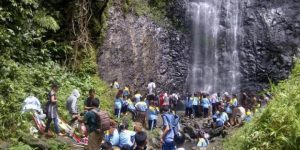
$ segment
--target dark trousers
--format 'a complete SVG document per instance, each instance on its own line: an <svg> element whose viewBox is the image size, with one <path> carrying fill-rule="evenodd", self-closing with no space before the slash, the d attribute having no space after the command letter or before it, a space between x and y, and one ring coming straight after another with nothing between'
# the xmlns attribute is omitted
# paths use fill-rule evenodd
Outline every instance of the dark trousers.
<svg viewBox="0 0 300 150"><path fill-rule="evenodd" d="M55 118L48 118L45 129L45 133L46 131L47 133L50 127L50 125L53 119L55 130L55 131L57 134L61 132L60 131L58 124L58 120L57 117Z"/></svg>
<svg viewBox="0 0 300 150"><path fill-rule="evenodd" d="M121 109L116 109L115 107L114 111L115 109L114 114L118 117L116 118L120 118L121 113Z"/></svg>
<svg viewBox="0 0 300 150"><path fill-rule="evenodd" d="M156 119L152 120L148 120L148 126L149 130L152 130L157 127L156 126L157 120Z"/></svg>
<svg viewBox="0 0 300 150"><path fill-rule="evenodd" d="M207 119L208 115L209 108L203 108L203 113L205 119L206 117Z"/></svg>
<svg viewBox="0 0 300 150"><path fill-rule="evenodd" d="M185 115L191 117L192 112L192 108L188 107L187 107L185 111Z"/></svg>
<svg viewBox="0 0 300 150"><path fill-rule="evenodd" d="M162 148L162 150L175 150L175 143L173 142L164 142Z"/></svg>
<svg viewBox="0 0 300 150"><path fill-rule="evenodd" d="M193 113L195 117L199 115L198 109L198 105L193 105Z"/></svg>

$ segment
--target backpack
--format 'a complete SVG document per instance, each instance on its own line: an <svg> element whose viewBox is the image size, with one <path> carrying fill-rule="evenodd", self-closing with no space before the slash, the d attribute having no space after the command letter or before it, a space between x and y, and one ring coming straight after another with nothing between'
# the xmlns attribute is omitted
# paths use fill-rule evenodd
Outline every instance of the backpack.
<svg viewBox="0 0 300 150"><path fill-rule="evenodd" d="M176 139L181 133L179 131L179 125L180 117L178 115L174 115L172 114L174 117L175 118L171 121L169 117L166 115L162 115L166 117L164 118L166 118L168 123L170 127L174 133L174 139Z"/></svg>
<svg viewBox="0 0 300 150"><path fill-rule="evenodd" d="M96 110L91 110L97 115L99 124L101 131L105 131L110 129L110 118L107 112L105 111L101 111L97 112Z"/></svg>

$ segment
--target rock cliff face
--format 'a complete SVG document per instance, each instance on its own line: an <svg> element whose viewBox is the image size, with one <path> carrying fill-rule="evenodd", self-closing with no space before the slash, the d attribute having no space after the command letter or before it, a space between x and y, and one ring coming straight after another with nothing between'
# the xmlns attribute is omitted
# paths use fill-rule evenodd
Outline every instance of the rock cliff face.
<svg viewBox="0 0 300 150"><path fill-rule="evenodd" d="M268 86L269 80L277 82L278 81L287 78L293 65L293 56L298 53L300 46L300 0L291 0L287 1L283 0L268 1L258 0L244 0L242 4L242 21L241 28L243 29L242 40L239 44L241 53L240 54L241 70L243 75L242 90L246 90L259 91Z"/></svg>
<svg viewBox="0 0 300 150"><path fill-rule="evenodd" d="M172 27L165 28L158 25L146 17L142 16L139 17L131 13L123 13L121 4L115 2L112 7L109 8L109 15L108 30L104 41L104 45L101 48L98 62L101 77L105 80L110 82L117 77L122 85L131 85L133 89L140 88L144 90L148 82L151 77L158 83L159 91L162 90L171 92L174 91L178 91L184 89L186 76L188 72L187 70L189 63L188 64L189 37L181 32L176 30Z"/></svg>
<svg viewBox="0 0 300 150"><path fill-rule="evenodd" d="M189 16L185 13L188 8L189 0L171 0L167 6L167 20L173 23L167 27L160 26L149 18L144 16L137 16L132 13L124 13L122 9L122 4L115 2L109 9L108 28L104 42L102 46L99 50L98 64L101 77L110 83L114 78L118 78L122 85L128 84L133 86L134 89L145 87L150 78L154 78L161 90L172 92L174 91L181 92L185 90L188 86L186 83L193 54L191 48L192 37L190 32L191 24ZM300 0L291 0L287 1L281 0L272 1L254 0L242 0L240 3L240 29L238 46L240 62L240 70L242 75L241 86L241 91L259 91L267 87L270 79L274 82L287 78L293 65L293 56L300 54Z"/></svg>

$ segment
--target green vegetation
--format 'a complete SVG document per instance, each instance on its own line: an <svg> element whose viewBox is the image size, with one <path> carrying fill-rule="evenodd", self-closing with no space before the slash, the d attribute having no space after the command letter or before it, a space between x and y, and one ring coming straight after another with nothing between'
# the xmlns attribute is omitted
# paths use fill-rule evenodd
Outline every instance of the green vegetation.
<svg viewBox="0 0 300 150"><path fill-rule="evenodd" d="M111 112L113 93L107 85L107 84L100 80L97 71L96 57L97 53L95 49L101 44L101 39L105 37L103 31L108 27L106 23L108 2L94 0L82 1L78 1L74 0L66 2L62 0L53 0L49 1L37 0L2 0L0 3L0 109L0 141L8 142L15 146L10 149L31 149L29 146L21 142L22 138L31 137L29 130L34 124L31 120L30 114L20 114L22 104L25 98L30 95L34 95L40 100L42 104L46 103L47 92L49 92L52 83L57 82L60 87L58 94L59 114L65 119L70 119L65 108L66 99L70 95L72 90L76 88L81 92L80 103L80 107L83 108L83 100L87 97L89 89L94 88L101 101L101 108L107 109ZM60 143L54 140L49 140L52 149L66 149L66 143ZM81 16L82 12L86 15ZM91 26L95 28L88 28Z"/></svg>
<svg viewBox="0 0 300 150"><path fill-rule="evenodd" d="M254 150L277 150L281 149L292 150L300 149L300 94L300 61L298 60L292 74L291 78L278 84L271 87L271 92L274 96L271 102L265 110L261 113L255 116L253 120L237 131L233 136L226 140L224 145L226 149L231 150L241 149Z"/></svg>
<svg viewBox="0 0 300 150"><path fill-rule="evenodd" d="M143 1L145 0L124 0L123 5L123 9L125 13L129 13L130 12L134 13L138 16L146 16L150 17L153 21L161 25L166 26L167 24L166 16L167 12L166 13L167 0L151 0L148 2Z"/></svg>

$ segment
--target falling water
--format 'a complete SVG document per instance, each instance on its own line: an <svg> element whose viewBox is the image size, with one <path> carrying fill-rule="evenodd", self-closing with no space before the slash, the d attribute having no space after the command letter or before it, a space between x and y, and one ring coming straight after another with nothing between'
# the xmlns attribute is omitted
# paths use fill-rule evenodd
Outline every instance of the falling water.
<svg viewBox="0 0 300 150"><path fill-rule="evenodd" d="M190 5L189 13L191 14L193 21L193 46L192 44L193 52L193 63L188 77L189 91L202 90L209 92L215 92L224 91L233 92L237 91L240 81L239 60L237 47L238 47L239 17L239 0L194 0Z"/></svg>

